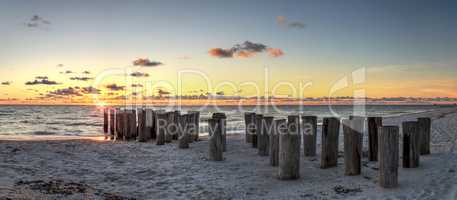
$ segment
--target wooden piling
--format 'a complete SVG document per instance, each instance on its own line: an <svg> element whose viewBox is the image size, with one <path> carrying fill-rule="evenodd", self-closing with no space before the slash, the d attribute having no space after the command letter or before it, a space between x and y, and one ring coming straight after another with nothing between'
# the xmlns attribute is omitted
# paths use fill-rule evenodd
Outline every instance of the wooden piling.
<svg viewBox="0 0 457 200"><path fill-rule="evenodd" d="M311 157L316 156L317 130L317 116L302 116L303 143L304 145L303 150L304 148L304 156L307 157Z"/></svg>
<svg viewBox="0 0 457 200"><path fill-rule="evenodd" d="M138 134L137 141L140 142L146 142L149 138L150 132L147 131L150 129L147 129L146 122L147 121L146 117L146 110L142 109L140 110L138 110Z"/></svg>
<svg viewBox="0 0 457 200"><path fill-rule="evenodd" d="M253 137L252 135L256 133L254 133L255 129L255 118L256 114L252 112L247 112L244 114L245 128L245 142L248 143L252 143Z"/></svg>
<svg viewBox="0 0 457 200"><path fill-rule="evenodd" d="M144 132L145 132L144 136L146 141L151 140L152 138L153 120L154 119L153 114L153 110L151 109L145 109L144 112L144 119L145 123Z"/></svg>
<svg viewBox="0 0 457 200"><path fill-rule="evenodd" d="M156 113L155 118L156 121L155 124L156 131L155 132L157 133L156 142L157 145L164 145L165 143L165 135L167 127L168 114L166 113Z"/></svg>
<svg viewBox="0 0 457 200"><path fill-rule="evenodd" d="M343 120L344 146L344 157L345 171L345 175L351 176L356 175L361 175L361 168L362 146L362 139L364 119L362 118L354 118L351 120Z"/></svg>
<svg viewBox="0 0 457 200"><path fill-rule="evenodd" d="M262 129L264 129L260 132L262 133L260 137L258 137L258 155L263 156L268 156L269 154L269 138L270 136L273 132L273 124L274 118L270 116L264 116L262 120Z"/></svg>
<svg viewBox="0 0 457 200"><path fill-rule="evenodd" d="M399 151L399 128L396 126L384 126L378 128L379 166L379 183L381 187L388 188L392 188L397 187L398 183L398 173Z"/></svg>
<svg viewBox="0 0 457 200"><path fill-rule="evenodd" d="M116 126L114 138L111 139L118 140L122 140L123 138L122 134L123 128L123 111L119 110L117 110L116 113Z"/></svg>
<svg viewBox="0 0 457 200"><path fill-rule="evenodd" d="M178 147L179 148L184 149L189 148L189 143L191 140L191 135L189 134L188 125L188 118L190 118L192 114L183 114L185 115L180 115L178 119L179 121Z"/></svg>
<svg viewBox="0 0 457 200"><path fill-rule="evenodd" d="M122 128L122 138L119 139L126 141L127 140L130 129L129 128L129 119L128 121L129 115L128 110L124 110L122 113L122 122L121 120Z"/></svg>
<svg viewBox="0 0 457 200"><path fill-rule="evenodd" d="M109 124L108 115L108 110L109 109L105 108L103 110L103 118L104 116L103 125L103 131L105 134L105 136L107 136Z"/></svg>
<svg viewBox="0 0 457 200"><path fill-rule="evenodd" d="M152 122L151 133L151 137L153 140L157 139L157 134L158 136L157 132L156 123L157 122L156 117L157 114L161 112L160 111L154 110L152 112Z"/></svg>
<svg viewBox="0 0 457 200"><path fill-rule="evenodd" d="M287 134L288 129L287 128L287 120L285 119L280 119L278 120L274 120L273 125L273 134L270 135L269 139L269 143L270 149L269 147L270 153L269 151L270 161L270 165L273 166L278 166L279 164L279 140L280 134Z"/></svg>
<svg viewBox="0 0 457 200"><path fill-rule="evenodd" d="M136 139L138 127L137 126L136 111L131 111L129 112L128 113L128 123L129 131L127 135L127 140L132 140Z"/></svg>
<svg viewBox="0 0 457 200"><path fill-rule="evenodd" d="M298 179L300 176L300 146L301 142L300 131L300 121L299 116L288 116L288 121L287 126L288 130L286 134L280 134L279 139L279 157L278 178L281 180L287 180Z"/></svg>
<svg viewBox="0 0 457 200"><path fill-rule="evenodd" d="M254 143L253 141L253 146L258 149L260 144L260 140L262 140L261 136L263 135L262 130L263 132L263 122L262 124L263 119L263 115L259 114L256 114L255 129L255 137L256 139Z"/></svg>
<svg viewBox="0 0 457 200"><path fill-rule="evenodd" d="M208 159L214 161L222 161L223 159L223 151L222 136L223 128L221 125L221 119L215 118L213 118L208 120L209 132L209 152L208 150L209 155Z"/></svg>
<svg viewBox="0 0 457 200"><path fill-rule="evenodd" d="M109 133L110 137L114 137L115 133L115 109L110 109L109 112Z"/></svg>
<svg viewBox="0 0 457 200"><path fill-rule="evenodd" d="M165 122L165 143L171 143L173 138L172 131L173 131L172 124L173 123L171 119L174 114L174 112L168 112L164 115L166 115Z"/></svg>
<svg viewBox="0 0 457 200"><path fill-rule="evenodd" d="M226 117L225 113L213 113L212 118L214 119L218 119L221 127L222 127L221 130L222 131L221 134L222 143L223 151L225 152L227 148L226 133Z"/></svg>
<svg viewBox="0 0 457 200"><path fill-rule="evenodd" d="M332 117L328 117L330 118L324 118L323 120L322 131L322 142L321 159L321 163L320 167L323 169L337 166L338 153L338 149L340 125L340 121L338 118Z"/></svg>
<svg viewBox="0 0 457 200"><path fill-rule="evenodd" d="M420 141L420 155L425 155L430 154L430 149L431 129L431 119L429 118L418 118Z"/></svg>
<svg viewBox="0 0 457 200"><path fill-rule="evenodd" d="M188 121L190 121L191 124L189 124L192 131L190 137L191 137L191 141L198 141L199 139L199 130L200 112L198 111L189 111L188 114L190 114L188 118L189 118Z"/></svg>
<svg viewBox="0 0 457 200"><path fill-rule="evenodd" d="M402 122L403 138L403 167L406 168L415 168L419 167L420 149L420 136L418 130L418 122L412 121Z"/></svg>
<svg viewBox="0 0 457 200"><path fill-rule="evenodd" d="M382 117L368 117L368 160L371 161L377 161L378 159L378 133L379 127L382 127Z"/></svg>
<svg viewBox="0 0 457 200"><path fill-rule="evenodd" d="M180 111L174 111L170 117L171 124L171 128L172 140L178 140L179 128L179 118L181 114Z"/></svg>

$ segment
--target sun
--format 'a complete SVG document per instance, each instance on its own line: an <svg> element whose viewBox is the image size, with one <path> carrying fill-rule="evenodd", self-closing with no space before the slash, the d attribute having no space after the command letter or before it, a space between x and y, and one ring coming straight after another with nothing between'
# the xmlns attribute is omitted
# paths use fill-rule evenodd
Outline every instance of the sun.
<svg viewBox="0 0 457 200"><path fill-rule="evenodd" d="M107 102L99 102L95 104L97 105L96 106L100 109L101 109L105 108L107 104L105 103Z"/></svg>

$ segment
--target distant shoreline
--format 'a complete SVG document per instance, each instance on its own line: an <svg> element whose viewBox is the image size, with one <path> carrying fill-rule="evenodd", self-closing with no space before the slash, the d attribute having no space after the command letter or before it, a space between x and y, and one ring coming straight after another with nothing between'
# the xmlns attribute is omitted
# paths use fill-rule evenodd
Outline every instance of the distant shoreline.
<svg viewBox="0 0 457 200"><path fill-rule="evenodd" d="M169 103L171 104L159 103L154 103L136 104L139 106L161 106L159 107L172 106L176 107L179 106L362 106L353 104L355 103L343 102L333 102L330 104L327 102L309 102L301 103L303 102L287 103L280 103L276 102L270 103L248 103L238 104L226 102L222 103L218 103L204 104L193 103L179 104ZM457 106L457 102L367 102L365 106ZM4 103L0 101L0 106L100 106L92 103ZM119 103L113 104L107 104L104 106L125 106L125 104Z"/></svg>

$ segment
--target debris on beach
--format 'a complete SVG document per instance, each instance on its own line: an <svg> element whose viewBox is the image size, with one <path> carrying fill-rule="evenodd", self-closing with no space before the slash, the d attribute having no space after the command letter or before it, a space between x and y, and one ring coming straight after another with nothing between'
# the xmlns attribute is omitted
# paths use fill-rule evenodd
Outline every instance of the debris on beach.
<svg viewBox="0 0 457 200"><path fill-rule="evenodd" d="M363 191L359 188L347 188L343 186L339 185L338 185L333 188L336 193L339 194L352 194L361 192Z"/></svg>
<svg viewBox="0 0 457 200"><path fill-rule="evenodd" d="M15 186L20 190L27 189L46 195L65 196L77 195L78 194L89 195L101 197L106 200L134 200L134 198L124 197L114 193L108 193L92 187L83 183L69 182L62 180L54 180L46 181L42 180L26 181L20 181L16 182Z"/></svg>

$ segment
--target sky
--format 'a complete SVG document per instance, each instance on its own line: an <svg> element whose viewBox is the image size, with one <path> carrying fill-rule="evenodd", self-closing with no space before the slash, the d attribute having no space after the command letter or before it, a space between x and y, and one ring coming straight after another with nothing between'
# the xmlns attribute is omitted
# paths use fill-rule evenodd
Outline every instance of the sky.
<svg viewBox="0 0 457 200"><path fill-rule="evenodd" d="M22 99L39 98L44 99L74 97L80 98L95 94L112 98L140 91L150 94L194 95L210 93L231 96L278 96L297 97L352 96L362 89L368 97L457 97L457 1L438 1L418 0L328 1L324 0L276 1L263 0L233 1L178 0L124 1L48 1L1 0L0 8L0 99ZM143 85L143 90L131 85Z"/></svg>

